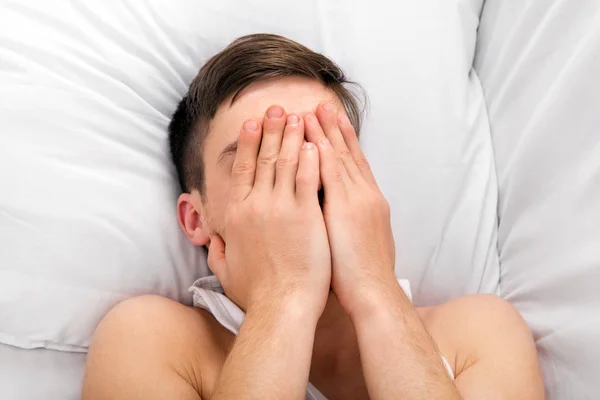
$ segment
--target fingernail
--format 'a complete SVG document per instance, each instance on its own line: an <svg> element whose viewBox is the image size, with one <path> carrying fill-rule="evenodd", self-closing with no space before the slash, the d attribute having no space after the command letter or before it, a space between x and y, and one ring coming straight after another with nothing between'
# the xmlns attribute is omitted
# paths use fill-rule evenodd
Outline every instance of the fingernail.
<svg viewBox="0 0 600 400"><path fill-rule="evenodd" d="M336 109L335 105L332 103L328 102L323 105L323 109L327 112L334 112Z"/></svg>
<svg viewBox="0 0 600 400"><path fill-rule="evenodd" d="M350 121L348 117L344 114L341 114L338 118L339 124L342 126L346 126L350 125Z"/></svg>
<svg viewBox="0 0 600 400"><path fill-rule="evenodd" d="M304 143L302 148L305 150L311 150L315 148L314 144L309 142L306 142Z"/></svg>
<svg viewBox="0 0 600 400"><path fill-rule="evenodd" d="M309 123L314 123L318 120L316 120L316 116L312 113L310 113L306 115L306 118Z"/></svg>
<svg viewBox="0 0 600 400"><path fill-rule="evenodd" d="M299 117L295 115L289 115L287 119L287 123L288 125L297 124L299 123Z"/></svg>
<svg viewBox="0 0 600 400"><path fill-rule="evenodd" d="M258 124L256 121L252 120L249 120L244 123L244 129L247 131L251 131L249 132L256 131L258 128Z"/></svg>
<svg viewBox="0 0 600 400"><path fill-rule="evenodd" d="M277 106L273 106L275 107L271 107L267 112L267 116L269 119L273 119L280 118L283 116L283 109Z"/></svg>
<svg viewBox="0 0 600 400"><path fill-rule="evenodd" d="M325 137L324 137L319 140L320 145L324 146L328 146L329 144L329 140Z"/></svg>

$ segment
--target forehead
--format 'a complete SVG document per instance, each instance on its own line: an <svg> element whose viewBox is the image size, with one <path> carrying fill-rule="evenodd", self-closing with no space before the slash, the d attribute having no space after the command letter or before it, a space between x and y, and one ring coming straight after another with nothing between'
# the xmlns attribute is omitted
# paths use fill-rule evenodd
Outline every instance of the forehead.
<svg viewBox="0 0 600 400"><path fill-rule="evenodd" d="M210 127L210 131L205 143L205 158L210 159L217 157L220 150L219 146L224 146L237 139L242 125L247 119L254 119L261 122L268 107L275 104L281 105L288 114L293 113L303 115L310 112L314 112L318 104L327 101L334 101L339 103L337 96L318 81L305 77L285 77L278 79L253 83L238 96L232 105L229 99L219 107Z"/></svg>

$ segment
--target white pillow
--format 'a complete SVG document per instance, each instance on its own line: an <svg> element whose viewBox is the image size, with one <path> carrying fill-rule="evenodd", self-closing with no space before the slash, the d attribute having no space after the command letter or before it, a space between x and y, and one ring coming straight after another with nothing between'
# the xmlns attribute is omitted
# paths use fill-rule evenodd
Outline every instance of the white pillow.
<svg viewBox="0 0 600 400"><path fill-rule="evenodd" d="M417 305L439 302L466 292L495 291L498 279L495 234L496 185L484 102L476 76L470 72L482 0L378 1L362 2L318 1L301 4L266 0L242 1L75 1L4 1L0 5L0 119L4 125L0 141L0 341L15 346L84 351L99 320L115 303L137 294L156 293L189 303L187 288L196 278L207 273L203 252L192 248L179 232L175 217L176 183L167 150L166 126L175 107L203 62L239 35L258 32L280 33L335 58L351 77L365 86L371 101L371 114L363 132L363 144L392 207L398 257L397 274L411 280Z"/></svg>
<svg viewBox="0 0 600 400"><path fill-rule="evenodd" d="M527 6L501 0L487 0L482 18L476 65L486 90L499 177L499 247L501 264L501 292L525 317L537 342L549 400L598 399L600 392L600 204L600 2L596 0L561 0L550 3L543 0L529 2Z"/></svg>

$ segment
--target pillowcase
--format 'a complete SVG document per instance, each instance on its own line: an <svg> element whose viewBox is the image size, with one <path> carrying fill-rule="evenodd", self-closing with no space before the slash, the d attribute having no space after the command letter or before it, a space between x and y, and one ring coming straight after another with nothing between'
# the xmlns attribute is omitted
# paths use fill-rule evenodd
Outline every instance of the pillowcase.
<svg viewBox="0 0 600 400"><path fill-rule="evenodd" d="M530 2L527 7L499 0L487 0L482 18L476 65L486 90L499 179L499 248L501 264L501 294L519 310L529 325L536 340L549 400L595 398L600 392L600 315L600 134L600 82L598 73L600 69L600 3L595 0L554 1L550 4L542 0Z"/></svg>
<svg viewBox="0 0 600 400"><path fill-rule="evenodd" d="M153 292L189 304L188 286L197 278L208 274L203 250L193 248L179 231L176 219L177 183L168 153L166 128L171 115L202 63L237 37L248 33L271 32L285 35L333 58L368 92L371 112L362 134L364 148L392 208L398 258L397 275L411 280L417 305L439 302L464 293L495 290L498 278L495 236L496 186L486 112L478 80L471 70L481 0L377 1L366 2L316 1L301 5L268 0L201 2L191 0L94 2L57 1L29 3L15 0L2 2L0 18L0 118L4 124L0 144L0 342L19 347L85 351L97 323L114 304L131 297Z"/></svg>

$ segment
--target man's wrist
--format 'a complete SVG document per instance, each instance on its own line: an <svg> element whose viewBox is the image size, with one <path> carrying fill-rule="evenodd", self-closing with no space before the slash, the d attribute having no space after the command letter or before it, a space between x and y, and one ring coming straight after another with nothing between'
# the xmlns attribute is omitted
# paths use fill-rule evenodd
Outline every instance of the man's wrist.
<svg viewBox="0 0 600 400"><path fill-rule="evenodd" d="M381 317L387 317L398 312L402 313L407 307L411 307L411 302L394 276L383 279L375 279L361 282L361 286L357 288L350 304L347 305L347 312L354 324L372 320Z"/></svg>
<svg viewBox="0 0 600 400"><path fill-rule="evenodd" d="M248 308L246 318L258 318L262 320L266 323L269 321L278 324L312 326L316 329L316 325L322 312L309 303L305 297L293 294L281 297L273 296L270 298L266 298L253 302Z"/></svg>

